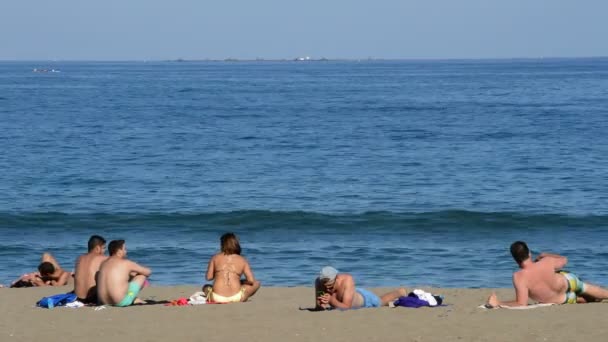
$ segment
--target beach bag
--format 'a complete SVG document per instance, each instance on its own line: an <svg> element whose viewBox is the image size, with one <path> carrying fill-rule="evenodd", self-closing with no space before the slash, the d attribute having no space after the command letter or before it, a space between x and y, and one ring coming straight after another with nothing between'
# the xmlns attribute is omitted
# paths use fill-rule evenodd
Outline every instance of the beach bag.
<svg viewBox="0 0 608 342"><path fill-rule="evenodd" d="M46 308L51 309L57 306L64 306L68 303L74 302L77 298L76 294L72 293L68 293L64 294L59 294L51 296L44 297L35 304L42 308Z"/></svg>

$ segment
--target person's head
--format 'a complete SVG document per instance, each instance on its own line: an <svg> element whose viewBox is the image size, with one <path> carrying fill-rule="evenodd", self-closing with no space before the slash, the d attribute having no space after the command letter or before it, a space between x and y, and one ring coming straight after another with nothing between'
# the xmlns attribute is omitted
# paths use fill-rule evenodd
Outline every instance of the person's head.
<svg viewBox="0 0 608 342"><path fill-rule="evenodd" d="M55 271L55 268L53 264L49 262L43 262L38 266L38 270L41 276L43 277L52 275Z"/></svg>
<svg viewBox="0 0 608 342"><path fill-rule="evenodd" d="M110 256L114 256L125 257L127 253L126 248L125 240L114 240L109 243L108 248Z"/></svg>
<svg viewBox="0 0 608 342"><path fill-rule="evenodd" d="M241 253L241 249L239 241L237 237L234 233L227 233L223 235L222 235L220 240L221 242L221 252L227 255L235 254L240 255Z"/></svg>
<svg viewBox="0 0 608 342"><path fill-rule="evenodd" d="M518 265L521 265L523 262L531 257L531 254L529 249L525 242L521 241L516 241L511 245L510 250L511 254Z"/></svg>
<svg viewBox="0 0 608 342"><path fill-rule="evenodd" d="M210 284L206 284L202 287L202 291L206 297L207 296L208 296L212 289L212 285Z"/></svg>
<svg viewBox="0 0 608 342"><path fill-rule="evenodd" d="M335 281L338 274L338 270L330 266L326 266L321 269L321 270L319 274L319 280L322 286L323 285L327 290L331 290L335 284Z"/></svg>
<svg viewBox="0 0 608 342"><path fill-rule="evenodd" d="M88 241L88 251L89 253L94 252L98 254L104 254L105 252L105 248L106 240L102 237L98 235L92 235Z"/></svg>

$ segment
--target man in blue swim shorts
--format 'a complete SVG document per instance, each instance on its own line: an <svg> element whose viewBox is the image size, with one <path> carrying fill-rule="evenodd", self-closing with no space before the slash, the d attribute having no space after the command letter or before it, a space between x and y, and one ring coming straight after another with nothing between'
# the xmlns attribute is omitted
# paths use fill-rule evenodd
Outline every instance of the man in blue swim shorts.
<svg viewBox="0 0 608 342"><path fill-rule="evenodd" d="M319 276L315 281L316 305L316 309L323 310L334 308L343 309L366 308L386 306L391 302L402 296L406 296L408 292L403 288L398 289L385 294L380 297L368 290L356 287L354 279L350 274L340 273L334 268L330 266L326 266L321 269Z"/></svg>
<svg viewBox="0 0 608 342"><path fill-rule="evenodd" d="M510 250L513 257L521 269L513 274L513 281L517 299L509 301L500 301L494 292L488 299L488 306L494 307L501 306L527 306L529 299L542 303L567 304L593 302L608 299L608 290L582 281L579 277L572 273L563 270L568 261L566 257L557 254L541 253L534 262L531 252L525 242L517 241L512 244Z"/></svg>
<svg viewBox="0 0 608 342"><path fill-rule="evenodd" d="M110 257L101 264L98 274L97 285L97 291L98 299L101 304L107 304L121 307L143 303L137 296L143 287L151 273L150 269L142 266L130 260L126 259L127 253L126 245L124 240L113 240L108 246Z"/></svg>

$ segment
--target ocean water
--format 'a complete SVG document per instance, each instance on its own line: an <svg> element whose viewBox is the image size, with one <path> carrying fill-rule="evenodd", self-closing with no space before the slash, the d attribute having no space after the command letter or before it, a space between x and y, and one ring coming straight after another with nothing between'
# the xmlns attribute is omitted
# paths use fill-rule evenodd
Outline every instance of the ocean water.
<svg viewBox="0 0 608 342"><path fill-rule="evenodd" d="M507 250L511 242L525 239L533 250L563 253L569 257L569 268L588 281L608 285L608 87L608 59L570 59L439 61L214 62L0 62L0 284L35 268L42 251L51 251L65 268L71 269L77 255L84 252L90 234L126 239L131 259L153 268L153 284L202 284L207 261L219 249L219 237L226 231L236 232L257 277L267 286L310 285L319 269L327 263L354 275L361 286L428 285L448 287L509 287L515 266ZM31 72L35 68L57 69L61 72Z"/></svg>

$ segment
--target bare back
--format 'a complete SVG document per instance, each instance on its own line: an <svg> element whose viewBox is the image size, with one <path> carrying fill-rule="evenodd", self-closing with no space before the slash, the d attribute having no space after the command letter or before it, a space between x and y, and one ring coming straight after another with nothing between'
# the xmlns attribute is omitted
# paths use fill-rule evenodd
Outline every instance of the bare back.
<svg viewBox="0 0 608 342"><path fill-rule="evenodd" d="M127 292L131 273L137 270L140 266L131 261L117 257L110 257L101 264L97 279L97 292L99 301L104 304L115 304L120 302L125 296Z"/></svg>
<svg viewBox="0 0 608 342"><path fill-rule="evenodd" d="M233 254L227 255L223 253L218 253L212 257L209 263L207 273L207 280L214 280L213 287L213 292L219 295L226 296L230 296L238 293L241 289L241 279L242 275L245 275L247 281L252 282L255 280L251 271L249 264L245 258L237 254Z"/></svg>
<svg viewBox="0 0 608 342"><path fill-rule="evenodd" d="M543 259L519 271L514 274L514 283L517 292L518 286L523 292L526 287L530 298L541 303L562 303L565 299L565 295L568 286L565 278L561 275L557 273L553 263L548 259Z"/></svg>
<svg viewBox="0 0 608 342"><path fill-rule="evenodd" d="M82 255L78 258L75 266L74 285L74 291L78 298L89 301L93 301L96 296L96 277L101 265L107 258L107 256L94 253L91 253Z"/></svg>

